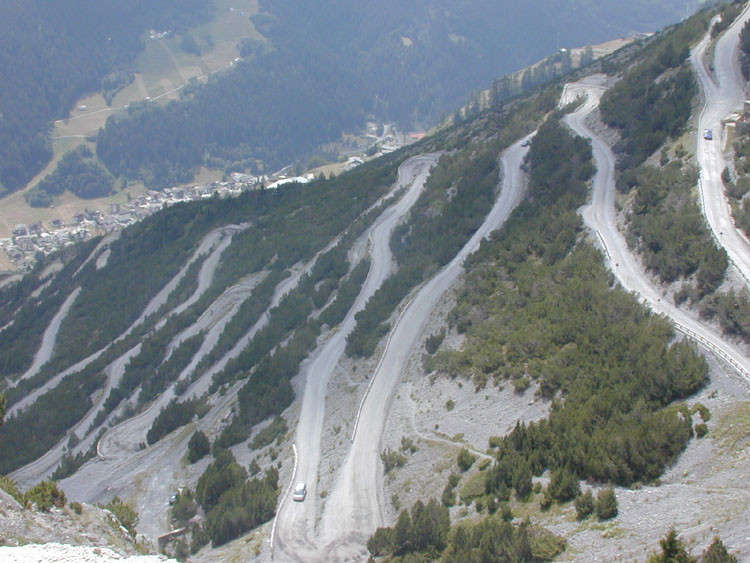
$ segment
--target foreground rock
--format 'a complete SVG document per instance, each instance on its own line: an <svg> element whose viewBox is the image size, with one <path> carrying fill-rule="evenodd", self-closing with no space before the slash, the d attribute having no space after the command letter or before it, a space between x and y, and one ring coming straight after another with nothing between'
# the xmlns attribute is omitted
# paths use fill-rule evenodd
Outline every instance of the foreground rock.
<svg viewBox="0 0 750 563"><path fill-rule="evenodd" d="M23 507L4 490L0 489L0 560L6 562L54 561L58 562L121 561L148 563L167 560L163 556L155 555L153 546L141 538L133 539L108 510L82 503L80 515L68 505L62 508L53 508L47 513Z"/></svg>

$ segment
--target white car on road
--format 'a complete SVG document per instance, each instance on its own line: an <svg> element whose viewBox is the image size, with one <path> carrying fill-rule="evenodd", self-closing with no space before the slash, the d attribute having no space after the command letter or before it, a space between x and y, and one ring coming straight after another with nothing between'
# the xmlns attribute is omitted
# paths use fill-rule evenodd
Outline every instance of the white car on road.
<svg viewBox="0 0 750 563"><path fill-rule="evenodd" d="M298 481L295 486L292 497L295 502L301 502L305 500L306 494L306 483L303 481Z"/></svg>

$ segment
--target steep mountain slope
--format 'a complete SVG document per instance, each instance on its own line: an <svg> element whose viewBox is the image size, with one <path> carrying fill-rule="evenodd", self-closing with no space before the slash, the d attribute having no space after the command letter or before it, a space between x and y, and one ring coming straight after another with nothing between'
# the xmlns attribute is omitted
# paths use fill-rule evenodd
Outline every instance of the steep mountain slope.
<svg viewBox="0 0 750 563"><path fill-rule="evenodd" d="M740 534L750 514L738 505L749 493L744 484L729 484L733 472L747 469L746 437L729 426L729 419L745 428L747 385L732 375L747 364L745 347L722 338L712 327L696 341L732 360L729 367L675 332L668 319L655 315L628 290L630 279L652 308L677 320L692 338L705 329L695 314L683 323L633 258L614 225L612 155L585 119L601 94L589 80L563 90L556 84L503 108L493 107L467 122L335 179L176 206L127 231L106 250L98 241L78 249L47 286L40 272L3 291L2 318L29 328L35 342L23 344L19 335L0 344L19 357L5 386L14 413L0 430L3 468L26 487L54 473L71 497L100 502L117 495L130 499L141 513L141 530L151 537L183 525L190 534L173 548L209 560L221 558L314 560L415 553L465 562L502 549L548 560L565 549L565 542L544 529L572 539L574 550L561 557L576 558L587 536L614 558L619 550L634 556L653 545L670 517L703 544L717 526L733 551L750 549ZM704 508L700 522L669 507L653 526L643 519L646 496L679 495L684 506L696 499L732 513L735 524ZM598 522L574 523L581 488L599 492ZM675 30L648 41L624 65L659 59ZM59 321L54 354L37 374L24 379L49 331ZM726 466L706 489L710 468L696 465L696 453L710 451ZM679 59L659 82L667 94L681 90ZM308 482L304 503L290 501L289 488L299 479ZM589 93L587 105L566 119L576 91ZM674 463L695 470L698 484L668 468ZM614 521L609 483L615 483L621 513ZM618 73L622 53L601 64ZM594 147L565 128L564 121L594 141ZM593 206L584 207L593 177ZM531 519L529 524L508 523L512 516Z"/></svg>

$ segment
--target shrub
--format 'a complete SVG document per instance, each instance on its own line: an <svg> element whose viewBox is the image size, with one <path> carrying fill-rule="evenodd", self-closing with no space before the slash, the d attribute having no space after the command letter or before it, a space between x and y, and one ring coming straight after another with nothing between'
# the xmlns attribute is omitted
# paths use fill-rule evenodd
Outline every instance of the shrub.
<svg viewBox="0 0 750 563"><path fill-rule="evenodd" d="M458 484L460 481L460 475L456 473L451 473L448 478L448 484L451 488L455 488Z"/></svg>
<svg viewBox="0 0 750 563"><path fill-rule="evenodd" d="M30 502L35 504L38 510L46 512L50 510L53 506L60 508L65 506L66 500L65 493L59 489L54 481L43 481L27 492L26 499Z"/></svg>
<svg viewBox="0 0 750 563"><path fill-rule="evenodd" d="M488 513L491 515L496 513L498 506L497 502L494 496L490 496L487 500L487 504L486 502Z"/></svg>
<svg viewBox="0 0 750 563"><path fill-rule="evenodd" d="M388 448L381 453L381 459L384 465L384 473L387 474L392 470L397 467L401 467L405 464L407 460L406 456L396 451L394 451Z"/></svg>
<svg viewBox="0 0 750 563"><path fill-rule="evenodd" d="M605 520L613 518L618 515L618 504L613 488L608 488L600 491L597 496L595 511L597 516L601 520Z"/></svg>
<svg viewBox="0 0 750 563"><path fill-rule="evenodd" d="M670 563L675 562L694 563L696 560L692 557L688 553L683 542L678 536L677 532L672 528L664 538L659 540L662 552L649 558L649 563Z"/></svg>
<svg viewBox="0 0 750 563"><path fill-rule="evenodd" d="M409 452L413 454L418 450L418 448L412 439L405 437L407 436L402 436L401 443L400 451L404 453Z"/></svg>
<svg viewBox="0 0 750 563"><path fill-rule="evenodd" d="M248 470L250 476L254 476L258 474L261 470L261 469L258 463L255 458L254 458L249 465Z"/></svg>
<svg viewBox="0 0 750 563"><path fill-rule="evenodd" d="M69 503L70 508L76 513L76 514L81 515L83 511L83 507L82 504L76 501L74 501Z"/></svg>
<svg viewBox="0 0 750 563"><path fill-rule="evenodd" d="M550 561L555 559L555 557L564 551L566 547L566 540L542 528L532 528L529 534L529 538L531 553L536 560L543 561Z"/></svg>
<svg viewBox="0 0 750 563"><path fill-rule="evenodd" d="M501 518L506 522L510 522L513 518L512 511L509 503L506 502L501 504Z"/></svg>
<svg viewBox="0 0 750 563"><path fill-rule="evenodd" d="M138 512L128 504L124 503L119 497L115 496L109 503L103 506L103 507L111 512L122 527L126 529L132 537L136 537L136 529L139 519Z"/></svg>
<svg viewBox="0 0 750 563"><path fill-rule="evenodd" d="M470 453L467 448L462 448L459 453L457 459L457 463L459 468L464 472L468 471L472 466L476 460L476 456Z"/></svg>
<svg viewBox="0 0 750 563"><path fill-rule="evenodd" d="M702 563L738 563L738 559L734 555L729 554L721 539L717 536L707 550L703 554L701 559Z"/></svg>
<svg viewBox="0 0 750 563"><path fill-rule="evenodd" d="M697 423L694 428L695 434L697 438L701 438L705 436L708 432L708 428L706 424L704 423Z"/></svg>
<svg viewBox="0 0 750 563"><path fill-rule="evenodd" d="M432 355L436 353L443 341L445 337L445 331L443 328L440 332L430 336L426 339L425 346L426 349L429 354Z"/></svg>
<svg viewBox="0 0 750 563"><path fill-rule="evenodd" d="M698 412L702 418L703 422L707 422L711 419L711 415L709 410L706 406L701 403L696 403L691 410L692 413Z"/></svg>
<svg viewBox="0 0 750 563"><path fill-rule="evenodd" d="M208 438L204 432L198 430L193 434L188 443L188 453L187 458L189 463L192 464L200 460L210 452L210 443Z"/></svg>
<svg viewBox="0 0 750 563"><path fill-rule="evenodd" d="M530 380L528 376L523 376L512 381L514 389L516 393L521 394L525 392L529 388L530 384Z"/></svg>
<svg viewBox="0 0 750 563"><path fill-rule="evenodd" d="M516 491L516 495L519 500L523 501L527 500L533 489L532 473L528 462L522 458L515 466L512 477L512 486Z"/></svg>
<svg viewBox="0 0 750 563"><path fill-rule="evenodd" d="M0 476L0 487L13 497L17 502L23 506L26 506L26 500L23 493L21 491L17 486L17 484L10 478L6 476Z"/></svg>
<svg viewBox="0 0 750 563"><path fill-rule="evenodd" d="M593 495L590 489L584 493L577 496L575 501L575 505L577 517L578 520L583 520L593 513L595 509L595 503Z"/></svg>
<svg viewBox="0 0 750 563"><path fill-rule="evenodd" d="M375 556L385 555L393 552L394 548L393 537L393 528L378 528L374 534L368 539L367 544L368 551Z"/></svg>
<svg viewBox="0 0 750 563"><path fill-rule="evenodd" d="M251 449L260 449L270 444L276 440L279 445L281 440L286 433L288 429L285 419L280 416L276 416L270 424L258 432L250 444Z"/></svg>
<svg viewBox="0 0 750 563"><path fill-rule="evenodd" d="M577 477L567 467L563 467L552 472L552 474L548 489L550 496L555 500L561 503L574 499L580 491L580 489Z"/></svg>
<svg viewBox="0 0 750 563"><path fill-rule="evenodd" d="M185 490L180 493L177 500L172 508L172 519L178 522L185 523L191 519L197 512L197 506L192 493L190 490Z"/></svg>

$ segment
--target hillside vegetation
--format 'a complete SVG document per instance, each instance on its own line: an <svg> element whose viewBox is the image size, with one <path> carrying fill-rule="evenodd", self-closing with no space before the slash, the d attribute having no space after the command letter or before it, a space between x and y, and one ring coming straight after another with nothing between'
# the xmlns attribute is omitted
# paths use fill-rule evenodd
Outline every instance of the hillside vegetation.
<svg viewBox="0 0 750 563"><path fill-rule="evenodd" d="M672 343L673 332L667 321L650 314L633 296L612 285L599 253L584 242L577 242L582 223L576 211L587 197L585 182L592 174L591 151L586 141L571 136L554 119L540 129L529 152L530 188L533 199L521 205L503 229L470 260L468 277L451 318L457 329L468 337L462 350L441 352L427 364L449 375L471 378L477 386L512 383L520 393L534 383L541 397L553 402L550 418L526 425L520 424L508 436L491 440L497 461L487 473L486 493L503 497L512 488L521 499L530 494L530 478L549 469L561 479L588 479L625 484L656 479L685 447L692 434L690 412L676 401L696 392L707 380L708 367L689 342ZM569 491L551 486L547 493L551 500L570 500Z"/></svg>
<svg viewBox="0 0 750 563"><path fill-rule="evenodd" d="M262 13L252 18L256 28L271 42L245 41L239 47L245 59L235 69L201 87L186 88L182 100L163 107L134 105L125 116L110 119L99 137L97 154L114 174L143 180L147 186L159 188L191 179L199 166L228 170L272 171L312 153L322 143L338 139L341 133L361 128L367 116L397 121L405 127L428 127L461 103L469 89L483 88L496 77L533 63L562 46L574 46L601 41L637 29L652 29L682 15L688 1L630 3L627 7L611 0L600 2L492 2L485 0L460 9L448 1L399 3L391 0L370 5L317 2L264 0Z"/></svg>
<svg viewBox="0 0 750 563"><path fill-rule="evenodd" d="M99 358L39 398L33 405L7 421L0 432L0 473L6 473L36 458L63 437L65 432L93 407L91 394L106 382L104 367L144 339L141 354L132 360L119 384L105 401L102 418L137 391L145 403L172 382L181 364L192 357L191 349L196 343L187 341L189 347L165 364L165 347L177 333L192 324L223 290L246 276L267 269L282 275L268 275L268 283L258 285L233 323L227 324L228 340L233 346L268 307L269 290L288 275L288 268L308 259L353 223L362 231L368 223L356 223L356 219L383 195L395 179L396 170L405 154L382 159L333 180L319 181L306 186L289 185L273 191L251 191L235 199L214 199L173 206L124 231L112 247L107 267L97 270L92 260L73 278L77 268L74 260L52 282L39 299L20 305L15 321L0 340L1 358L8 358L8 377L21 372L30 364L46 325L74 284L81 287L81 293L61 326L54 355L37 375L8 390L11 404L76 362L105 347L126 330L153 297L179 270L208 230L234 222L252 221L254 227L236 237L216 273L216 282L192 307L171 318L159 331L148 334L165 309L163 308L127 337L108 348ZM255 345L228 368L232 376L224 375L219 383L247 376L247 370L303 323L313 306L317 283L332 276L324 259L314 273L317 276L287 297L289 303L274 314L267 330L261 332ZM282 362L288 356L276 354L274 360L284 372L264 380L264 391L253 394L261 410L247 404L253 424L285 407L293 398L287 382L296 374L296 367L311 349L323 320L311 320L315 329L300 331L287 350L294 350L294 368ZM329 322L339 323L346 310L335 300L330 305ZM344 285L341 298L351 299L352 290ZM78 265L87 257L81 248ZM375 214L367 215L366 221L374 220ZM328 296L336 287L328 285Z"/></svg>
<svg viewBox="0 0 750 563"><path fill-rule="evenodd" d="M628 215L628 241L642 254L646 266L664 282L695 279L695 287L688 283L677 299L698 299L715 291L722 282L728 263L726 252L717 246L705 224L694 194L698 179L697 169L687 162L687 150L676 140L686 131L697 96L697 85L688 61L689 48L706 33L713 11L705 9L680 25L661 34L642 51L635 61L623 63L622 78L602 96L600 108L602 120L619 131L622 139L613 146L617 155L618 187L621 192L632 194L632 203ZM738 10L726 4L721 7L725 20L732 21ZM659 151L659 166L648 162Z"/></svg>
<svg viewBox="0 0 750 563"><path fill-rule="evenodd" d="M65 117L79 98L86 93L122 87L133 80L129 65L143 47L141 36L147 29L183 29L211 16L213 8L212 0L164 0L157 2L138 0L123 2L112 0L64 0L53 2L41 0L5 0L0 21L0 71L4 81L0 96L0 197L25 185L52 157L49 138L50 123L55 119Z"/></svg>

